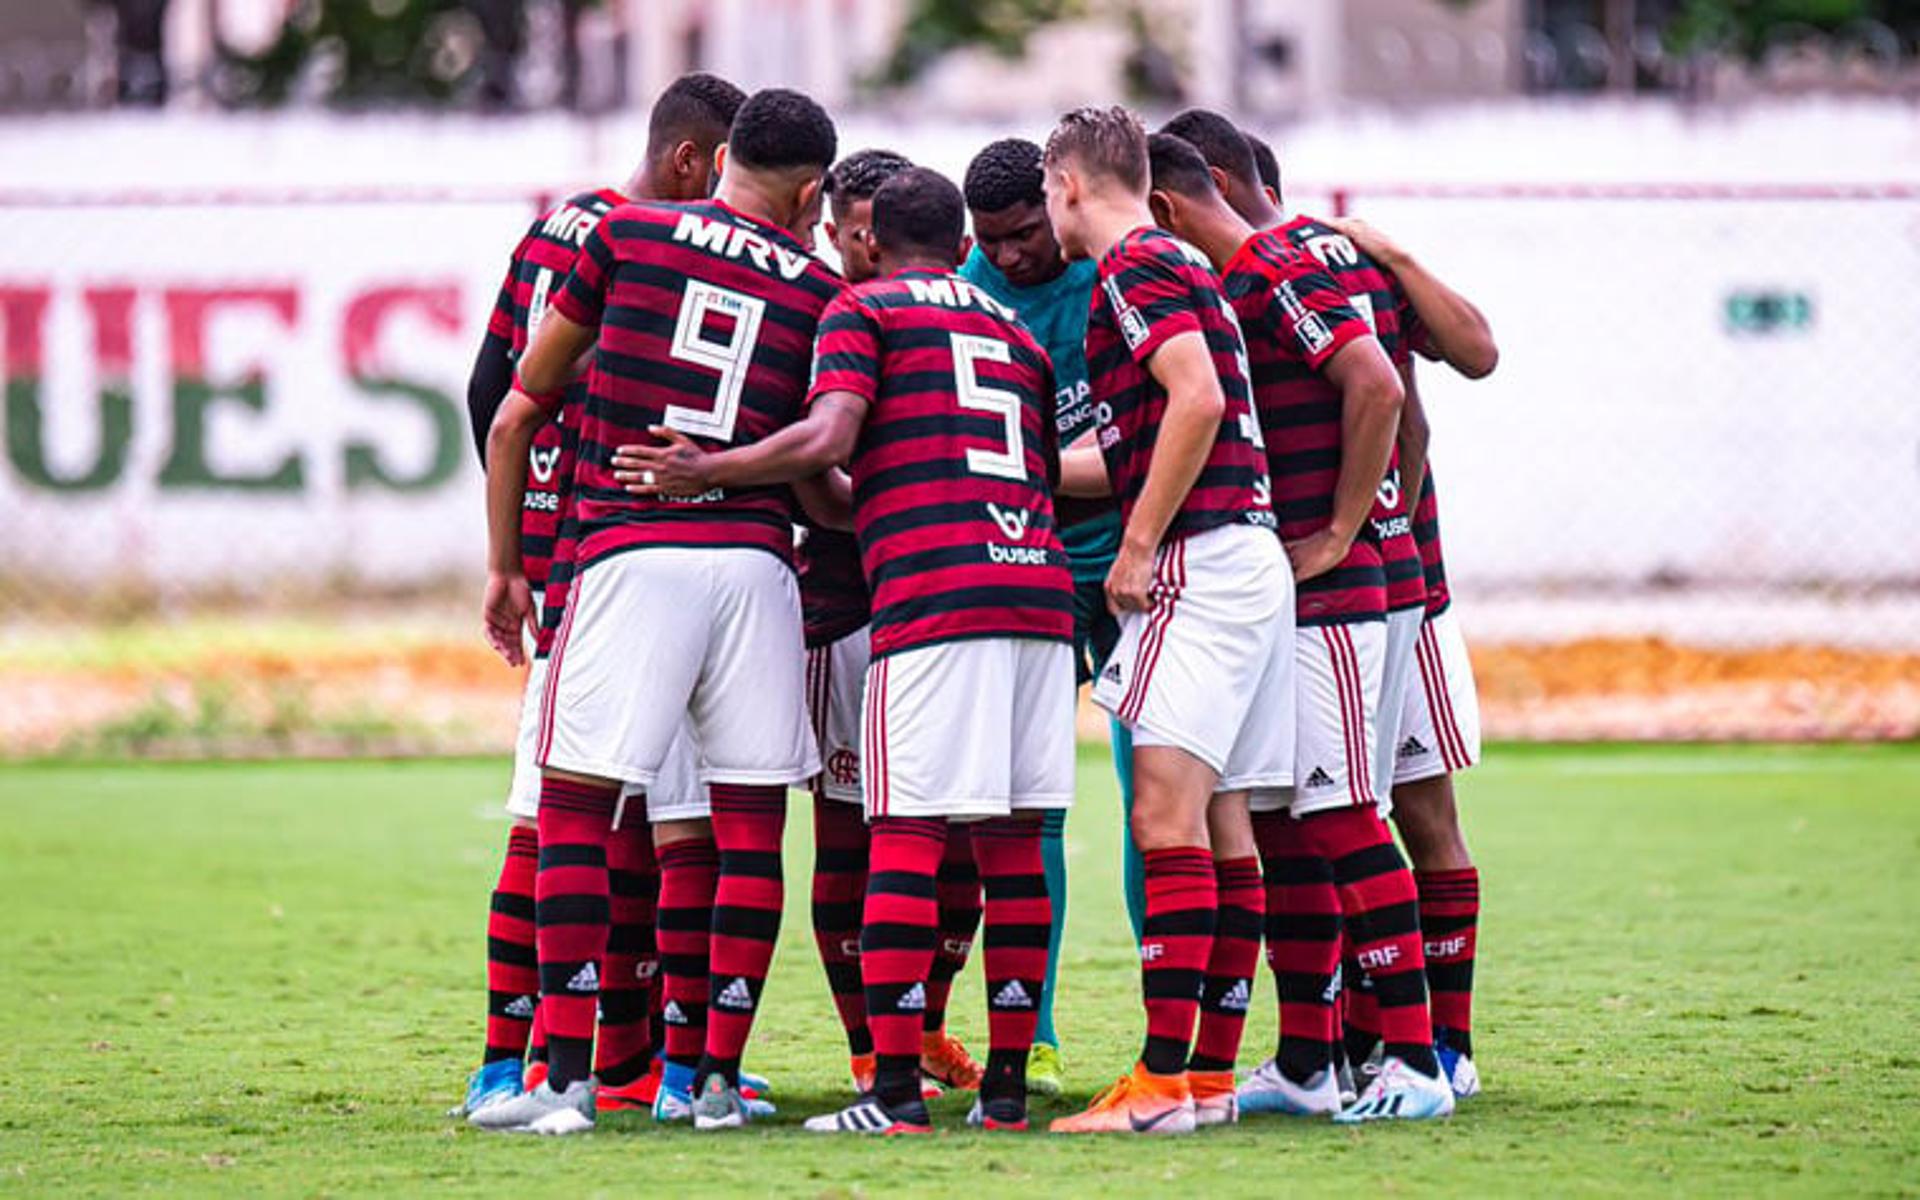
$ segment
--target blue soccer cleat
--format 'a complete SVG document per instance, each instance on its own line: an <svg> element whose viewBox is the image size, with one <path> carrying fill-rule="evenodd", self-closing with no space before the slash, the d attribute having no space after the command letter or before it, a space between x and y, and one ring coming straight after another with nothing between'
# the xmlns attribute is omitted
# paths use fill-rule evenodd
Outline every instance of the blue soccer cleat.
<svg viewBox="0 0 1920 1200"><path fill-rule="evenodd" d="M1294 1083L1281 1072L1275 1060L1269 1059L1254 1070L1238 1088L1238 1107L1242 1114L1274 1114L1308 1117L1329 1116L1341 1110L1337 1077L1331 1069L1321 1069L1304 1085Z"/></svg>
<svg viewBox="0 0 1920 1200"><path fill-rule="evenodd" d="M522 1093L522 1062L514 1059L504 1059L483 1065L470 1074L465 1098L461 1104L448 1112L448 1118L465 1118L497 1102L515 1097Z"/></svg>
<svg viewBox="0 0 1920 1200"><path fill-rule="evenodd" d="M1481 1089L1480 1080L1474 1063L1471 1057L1443 1041L1436 1041L1435 1051L1442 1075L1449 1083L1457 1100L1463 1100L1477 1095Z"/></svg>
<svg viewBox="0 0 1920 1200"><path fill-rule="evenodd" d="M1428 1076L1415 1071L1399 1058L1390 1056L1384 1060L1380 1071L1354 1104L1336 1114L1333 1119L1336 1124L1355 1124L1381 1120L1417 1120L1443 1118L1451 1115L1455 1107L1455 1094L1449 1082L1438 1075Z"/></svg>

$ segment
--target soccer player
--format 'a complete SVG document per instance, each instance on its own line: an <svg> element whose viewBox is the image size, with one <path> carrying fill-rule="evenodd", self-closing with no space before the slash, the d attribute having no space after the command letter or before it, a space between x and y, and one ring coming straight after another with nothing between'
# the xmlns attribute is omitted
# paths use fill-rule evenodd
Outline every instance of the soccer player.
<svg viewBox="0 0 1920 1200"><path fill-rule="evenodd" d="M1393 817L1416 873L1438 1058L1458 1098L1470 1097L1479 1091L1479 1076L1472 1060L1471 1005L1479 907L1479 876L1460 825L1451 775L1477 763L1481 749L1477 693L1465 644L1450 604L1431 472L1426 469L1426 423L1417 408L1418 389L1409 389L1418 464L1406 467L1406 488L1419 498L1412 525L1423 565L1424 619L1417 642L1417 683L1407 689L1393 768ZM1421 351L1438 356L1467 378L1483 378L1497 366L1498 350L1484 315L1399 244L1363 221L1347 219L1331 223L1400 281L1425 333Z"/></svg>
<svg viewBox="0 0 1920 1200"><path fill-rule="evenodd" d="M1100 275L1090 311L1086 347L1099 453L1079 455L1065 490L1082 495L1109 488L1120 503L1124 533L1105 587L1121 623L1121 640L1097 680L1092 697L1131 728L1136 795L1130 828L1144 860L1146 911L1140 946L1147 1031L1140 1060L1083 1113L1052 1122L1054 1132L1178 1133L1236 1118L1231 1048L1193 1039L1199 1006L1243 1009L1258 940L1259 877L1247 810L1248 789L1280 786L1292 779L1292 584L1268 500L1270 486L1249 390L1244 345L1217 280L1195 250L1155 227L1149 208L1147 138L1136 117L1120 107L1068 113L1051 135L1044 158L1047 208L1054 233L1068 256L1096 258ZM1240 915L1215 932L1222 908ZM1223 968L1228 961L1246 964L1239 979Z"/></svg>
<svg viewBox="0 0 1920 1200"><path fill-rule="evenodd" d="M1091 260L1067 261L1046 215L1041 146L1011 137L989 144L970 162L963 184L976 243L958 273L1016 312L1048 354L1053 364L1059 444L1066 447L1092 438L1093 410L1089 397L1084 346L1088 309L1097 269ZM1075 585L1075 668L1079 683L1089 682L1105 662L1118 637L1118 625L1106 605L1103 586L1121 535L1118 511L1109 502L1093 503L1063 498L1055 505ZM1048 976L1026 1080L1030 1091L1056 1097L1064 1087L1059 1035L1054 1022L1058 960L1067 910L1067 884L1064 833L1066 809L1046 813L1042 847L1054 920L1049 938ZM1125 891L1129 916L1138 937L1144 904L1140 857L1130 838L1123 842ZM1111 745L1124 811L1132 808L1131 749L1125 725L1111 721Z"/></svg>
<svg viewBox="0 0 1920 1200"><path fill-rule="evenodd" d="M1282 1004L1280 1050L1240 1090L1243 1108L1305 1115L1335 1112L1342 1122L1446 1116L1455 1099L1434 1061L1413 879L1383 820L1372 780L1373 752L1386 652L1386 584L1381 552L1367 525L1394 452L1404 391L1394 358L1405 353L1393 284L1379 269L1354 270L1337 282L1312 252L1295 244L1286 228L1257 230L1224 199L1208 160L1186 139L1162 132L1152 140L1153 208L1162 223L1197 246L1223 270L1227 293L1247 334L1256 398L1275 486L1274 505L1300 592L1295 647L1299 685L1295 780L1291 789L1259 790L1253 798L1267 873L1271 952ZM1388 1046L1385 1067L1355 1104L1342 1110L1334 1068L1335 1018L1332 993L1342 928L1375 984ZM1228 177L1236 187L1259 194L1251 151L1242 138ZM1328 254L1359 257L1344 237L1322 226L1318 235L1341 241ZM1372 303L1380 333L1355 308ZM1234 136L1238 131L1214 114L1198 114Z"/></svg>
<svg viewBox="0 0 1920 1200"><path fill-rule="evenodd" d="M1072 588L1050 500L1057 456L1051 371L1044 353L1009 309L953 274L965 232L960 191L937 173L917 168L896 173L873 196L870 242L881 276L837 299L822 322L808 419L752 447L704 456L683 445L641 458L660 488L729 487L805 478L843 461L851 465L853 518L875 606L862 738L866 814L872 825L872 868L865 899L861 962L877 1064L874 1090L844 1110L810 1119L807 1128L822 1133L906 1134L932 1131L919 1085L919 1038L938 929L934 878L954 824L968 821L986 892L985 933L990 1049L971 1124L1016 1131L1027 1127L1025 1073L1042 992L1050 906L1040 856L1040 813L1070 804L1073 790Z"/></svg>
<svg viewBox="0 0 1920 1200"><path fill-rule="evenodd" d="M780 851L787 789L820 767L805 709L803 641L786 493L754 487L635 498L611 476L610 450L663 426L720 446L749 444L791 423L802 409L814 327L840 281L805 249L819 218L824 174L836 151L834 123L814 101L794 91L768 88L745 101L715 162L721 173L715 199L675 207L623 205L595 228L526 356L490 435L488 637L502 653L513 653L530 605L512 531L522 499L524 475L502 470L556 405L582 354L595 351L581 426L577 566L568 613L554 646L540 739L542 871L566 872L582 927L592 928L592 894L605 895L605 847L624 781L653 786L685 721L698 745L719 862L699 873L712 883L706 1032L690 1104L696 1130L736 1127L749 1119L737 1073L778 931L783 891ZM550 1078L517 1104L528 1128L590 1128L593 1095L584 1045L562 1040L558 1013L548 1019ZM567 943L578 960L541 958L543 981L564 981L603 950L584 935ZM669 929L674 845L662 842L661 933ZM662 942L670 986L677 951Z"/></svg>
<svg viewBox="0 0 1920 1200"><path fill-rule="evenodd" d="M870 649L870 599L854 535L812 524L803 528L797 552L808 652L808 700L824 766L813 782L816 856L811 911L816 939L834 1001L848 1039L855 1092L871 1092L876 1068L859 964L860 921L869 863L869 833L862 806L860 744L861 714ZM976 1089L984 1069L946 1028L945 1014L954 979L965 964L983 911L980 880L965 826L950 835L937 883L940 928L934 968L928 979L921 1057L928 1095L938 1095L942 1086ZM871 251L872 199L881 184L912 165L902 154L869 148L847 155L830 171L830 215L824 229L841 257L844 279L857 285L880 273Z"/></svg>
<svg viewBox="0 0 1920 1200"><path fill-rule="evenodd" d="M1241 130L1254 154L1256 168L1262 191L1268 203L1276 210L1282 208L1281 178L1277 156L1269 143L1252 133Z"/></svg>
<svg viewBox="0 0 1920 1200"><path fill-rule="evenodd" d="M570 555L557 553L564 513L571 507L573 461L583 386L574 386L554 421L541 425L532 442L520 528L521 559L531 592L540 596L552 578L554 598L541 608L541 632L525 689L507 810L513 822L504 863L491 899L488 927L488 1020L482 1066L471 1076L461 1116L521 1091L522 1066L538 1000L534 891L538 849L536 820L539 786L536 745L551 635L564 601ZM745 96L737 87L712 75L695 73L678 78L657 99L651 113L645 157L623 187L578 193L538 216L513 251L468 387L469 414L484 466L486 433L512 382L514 360L525 351L555 287L567 278L583 241L606 212L630 198L675 201L703 198L711 192L712 160ZM614 985L639 984L641 971L654 966L649 892L658 888L649 844L620 842L641 861L617 864L612 937L631 962L606 976L602 1051L616 1057L601 1064L602 1104L613 1102L637 1081L634 1058L643 1070L647 1055L621 1052L635 1038L646 1041L650 989Z"/></svg>

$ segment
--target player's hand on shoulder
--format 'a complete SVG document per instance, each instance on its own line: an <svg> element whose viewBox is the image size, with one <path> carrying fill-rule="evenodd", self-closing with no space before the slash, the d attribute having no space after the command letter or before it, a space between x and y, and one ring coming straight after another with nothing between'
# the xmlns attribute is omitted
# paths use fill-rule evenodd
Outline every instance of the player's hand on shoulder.
<svg viewBox="0 0 1920 1200"><path fill-rule="evenodd" d="M533 609L529 586L524 575L493 572L488 575L483 601L483 618L485 635L489 644L509 666L518 667L525 662L522 629L531 629Z"/></svg>
<svg viewBox="0 0 1920 1200"><path fill-rule="evenodd" d="M1133 548L1123 543L1116 555L1104 586L1109 609L1116 614L1146 611L1152 607L1155 559L1153 551Z"/></svg>
<svg viewBox="0 0 1920 1200"><path fill-rule="evenodd" d="M1359 249L1382 265L1390 268L1405 257L1405 252L1401 246L1382 231L1362 219L1350 217L1328 219L1327 224L1348 238Z"/></svg>
<svg viewBox="0 0 1920 1200"><path fill-rule="evenodd" d="M1339 536L1330 527L1301 539L1285 543L1285 549L1292 564L1296 581L1304 581L1326 573L1339 565L1351 547L1352 539Z"/></svg>
<svg viewBox="0 0 1920 1200"><path fill-rule="evenodd" d="M643 496L697 494L706 490L705 467L708 455L684 434L664 426L653 426L649 432L661 439L661 444L649 446L630 444L617 446L611 460L614 477L631 494Z"/></svg>

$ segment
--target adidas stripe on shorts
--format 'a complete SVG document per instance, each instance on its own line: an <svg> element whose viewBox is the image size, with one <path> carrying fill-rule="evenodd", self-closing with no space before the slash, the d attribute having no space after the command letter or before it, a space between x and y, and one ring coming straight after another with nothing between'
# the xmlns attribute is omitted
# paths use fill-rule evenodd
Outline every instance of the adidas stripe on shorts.
<svg viewBox="0 0 1920 1200"><path fill-rule="evenodd" d="M1383 683L1387 637L1387 622L1378 620L1300 627L1294 637L1298 681L1295 774L1291 791L1257 790L1250 803L1254 811L1288 810L1296 817L1340 807L1378 803L1373 777L1377 717Z"/></svg>
<svg viewBox="0 0 1920 1200"><path fill-rule="evenodd" d="M1476 686L1466 644L1450 607L1424 621L1415 647L1412 676L1406 695L1397 740L1394 783L1409 783L1461 770L1478 763L1481 755L1481 725Z"/></svg>
<svg viewBox="0 0 1920 1200"><path fill-rule="evenodd" d="M1134 746L1170 746L1186 751L1220 773L1217 791L1285 787L1292 782L1295 749L1294 592L1291 568L1273 531L1231 523L1168 542L1157 551L1153 608L1121 615L1119 642L1095 683L1091 699L1132 730Z"/></svg>

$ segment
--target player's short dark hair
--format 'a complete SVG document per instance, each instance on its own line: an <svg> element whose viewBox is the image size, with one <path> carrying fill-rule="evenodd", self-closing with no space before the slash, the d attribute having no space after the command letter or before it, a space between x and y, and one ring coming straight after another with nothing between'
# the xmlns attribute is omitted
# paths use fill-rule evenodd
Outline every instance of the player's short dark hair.
<svg viewBox="0 0 1920 1200"><path fill-rule="evenodd" d="M960 190L944 176L928 168L910 167L891 175L873 196L873 234L881 246L891 250L924 250L944 255L956 253L965 234L965 207Z"/></svg>
<svg viewBox="0 0 1920 1200"><path fill-rule="evenodd" d="M1020 138L1005 138L989 144L973 158L964 176L963 191L967 208L980 213L999 213L1020 204L1044 204L1043 150L1036 143Z"/></svg>
<svg viewBox="0 0 1920 1200"><path fill-rule="evenodd" d="M855 151L834 164L828 174L827 189L837 204L851 204L870 199L887 180L914 165L905 156L891 150L871 148Z"/></svg>
<svg viewBox="0 0 1920 1200"><path fill-rule="evenodd" d="M1146 133L1137 116L1122 106L1097 107L1089 106L1076 109L1064 115L1048 140L1043 160L1050 166L1071 159L1094 173L1104 174L1136 192L1145 188L1148 177Z"/></svg>
<svg viewBox="0 0 1920 1200"><path fill-rule="evenodd" d="M709 73L696 72L679 76L655 101L649 119L649 148L656 152L684 141L690 141L709 150L726 139L740 108L747 98L745 93L731 82Z"/></svg>
<svg viewBox="0 0 1920 1200"><path fill-rule="evenodd" d="M1266 187L1271 188L1277 198L1281 193L1280 170L1276 154L1269 143L1254 134L1242 131L1254 155L1255 162L1260 181Z"/></svg>
<svg viewBox="0 0 1920 1200"><path fill-rule="evenodd" d="M770 170L810 167L825 171L834 160L837 150L837 133L832 119L818 103L800 92L783 88L767 88L752 94L740 107L732 125L728 140L730 155L746 166Z"/></svg>
<svg viewBox="0 0 1920 1200"><path fill-rule="evenodd" d="M1164 132L1152 134L1148 141L1151 186L1154 190L1171 192L1190 197L1203 197L1218 192L1207 161L1196 147L1181 137Z"/></svg>
<svg viewBox="0 0 1920 1200"><path fill-rule="evenodd" d="M1208 110L1195 108L1183 111L1165 124L1161 132L1175 135L1189 142L1200 152L1208 166L1221 170L1231 178L1257 185L1258 175L1253 150L1239 128L1221 114Z"/></svg>

